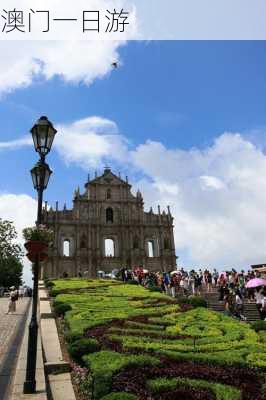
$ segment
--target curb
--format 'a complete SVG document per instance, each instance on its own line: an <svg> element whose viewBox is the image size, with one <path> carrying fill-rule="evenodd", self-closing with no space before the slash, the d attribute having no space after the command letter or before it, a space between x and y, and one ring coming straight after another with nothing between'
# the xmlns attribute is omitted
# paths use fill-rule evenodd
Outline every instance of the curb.
<svg viewBox="0 0 266 400"><path fill-rule="evenodd" d="M47 380L49 399L54 400L76 400L76 398L72 384L70 372L71 370L70 364L63 359L56 323L54 314L51 309L49 296L44 286L42 281L40 281L40 288L39 292L40 298L39 302L40 304L40 331L42 339L42 343L44 360L44 366Z"/></svg>

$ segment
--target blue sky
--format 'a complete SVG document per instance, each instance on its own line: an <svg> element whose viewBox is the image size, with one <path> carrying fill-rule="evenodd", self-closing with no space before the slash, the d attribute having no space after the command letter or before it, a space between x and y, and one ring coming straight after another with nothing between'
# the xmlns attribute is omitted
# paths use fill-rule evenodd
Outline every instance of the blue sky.
<svg viewBox="0 0 266 400"><path fill-rule="evenodd" d="M123 157L116 158L117 145L109 147L109 155L100 158L98 171L106 161L117 171L128 174L136 189L139 185L146 194L147 202L156 201L173 205L179 225L186 224L193 227L199 236L194 236L186 226L179 230L187 231L184 240L178 241L181 235L176 232L178 250L187 264L210 262L218 267L231 259L233 264L242 264L261 260L265 240L256 224L250 234L262 238L258 248L254 245L242 258L235 255L242 252L243 243L250 243L248 235L234 245L234 253L225 239L228 231L216 226L232 223L232 215L225 205L230 203L232 214L240 203L244 208L244 214L236 220L234 226L242 225L248 213L248 198L258 192L254 206L256 210L260 204L262 218L264 211L259 193L263 188L261 182L250 191L248 183L253 175L266 173L263 149L265 138L266 114L266 42L214 41L203 42L176 41L132 42L115 49L102 61L107 65L106 72L92 79L90 85L85 84L86 71L82 71L82 78L75 77L55 66L51 75L43 72L33 75L28 71L22 73L30 76L29 82L21 88L17 81L16 71L7 90L4 81L0 82L0 176L1 180L0 193L7 194L35 196L28 171L38 159L31 146L1 149L1 143L15 141L24 137L39 116L46 114L56 127L64 126L58 137L75 122L93 116L111 121L115 125L113 133L124 140ZM70 206L73 191L77 185L83 186L89 172L94 174L94 164L75 154L71 159L54 149L47 160L54 172L45 196L51 205L58 199L61 205L65 202ZM209 229L217 244L226 246L227 257L215 256L216 246L210 256L201 250L210 238ZM82 69L82 62L86 66L95 55L88 50L88 54L80 55L75 65L75 57L64 58L64 62L75 69ZM120 67L116 70L111 70L110 65L114 58L119 57ZM245 158L249 167L257 169L242 176ZM193 247L203 235L200 250L195 253ZM202 233L197 226L203 227L206 221L211 221L209 228ZM158 163L145 161L158 154ZM12 58L8 67L12 73L12 64L19 61ZM29 51L27 62L33 58L34 49ZM135 161L128 163L126 153ZM252 160L262 160L257 167ZM229 231L235 234L234 227L228 226ZM232 170L237 170L237 176L232 177ZM196 207L198 198L202 207ZM103 127L106 134L109 128ZM146 189L150 182L151 190ZM236 165L235 160L242 159ZM103 134L96 129L96 134ZM200 186L195 185L195 178Z"/></svg>

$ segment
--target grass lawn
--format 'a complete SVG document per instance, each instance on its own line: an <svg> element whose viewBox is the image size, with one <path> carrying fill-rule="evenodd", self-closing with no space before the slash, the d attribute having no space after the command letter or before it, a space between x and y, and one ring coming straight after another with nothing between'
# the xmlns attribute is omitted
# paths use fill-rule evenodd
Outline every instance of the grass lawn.
<svg viewBox="0 0 266 400"><path fill-rule="evenodd" d="M250 325L203 308L196 308L184 312L174 299L160 293L147 290L142 287L109 280L66 279L53 281L54 285L51 292L55 297L54 302L55 307L65 307L65 327L67 340L75 351L71 353L84 370L89 371L90 383L88 391L93 391L95 400L135 399L144 400L149 398L156 400L178 399L187 400L265 400L263 386L265 381L264 374L266 367L266 352L265 333L254 331ZM81 381L80 388L82 393L86 385Z"/></svg>

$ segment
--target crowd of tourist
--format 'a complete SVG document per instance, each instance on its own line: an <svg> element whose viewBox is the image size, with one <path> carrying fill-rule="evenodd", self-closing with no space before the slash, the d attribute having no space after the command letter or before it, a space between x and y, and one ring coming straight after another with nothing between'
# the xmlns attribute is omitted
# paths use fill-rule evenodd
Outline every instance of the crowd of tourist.
<svg viewBox="0 0 266 400"><path fill-rule="evenodd" d="M156 287L167 294L173 297L182 296L204 295L217 290L219 294L219 302L224 303L224 313L233 314L244 320L243 314L244 300L246 298L248 302L256 302L258 310L262 319L266 319L266 288L263 286L247 289L246 285L251 279L260 278L259 272L251 271L246 272L243 270L238 272L234 269L219 273L215 268L211 271L208 269L202 269L186 271L182 268L170 273L150 272L140 267L135 267L132 271L122 268L120 272L122 280L126 282L130 280L134 280L147 288Z"/></svg>

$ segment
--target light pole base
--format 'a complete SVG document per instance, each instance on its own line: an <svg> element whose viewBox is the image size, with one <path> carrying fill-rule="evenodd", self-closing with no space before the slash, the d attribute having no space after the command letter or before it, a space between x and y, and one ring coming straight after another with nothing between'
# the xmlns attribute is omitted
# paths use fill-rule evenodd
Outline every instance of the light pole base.
<svg viewBox="0 0 266 400"><path fill-rule="evenodd" d="M31 394L36 392L36 380L32 381L25 381L24 384L23 393L26 394Z"/></svg>

